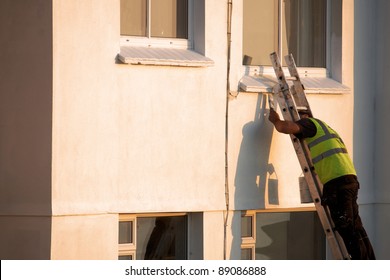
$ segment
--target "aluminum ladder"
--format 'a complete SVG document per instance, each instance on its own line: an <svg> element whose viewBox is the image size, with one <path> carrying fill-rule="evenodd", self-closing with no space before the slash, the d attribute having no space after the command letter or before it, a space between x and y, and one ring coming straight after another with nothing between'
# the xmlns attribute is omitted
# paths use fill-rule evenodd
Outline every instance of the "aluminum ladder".
<svg viewBox="0 0 390 280"><path fill-rule="evenodd" d="M298 158L302 171L310 192L311 197L313 201L327 239L330 248L335 259L348 260L350 256L340 235L335 229L328 207L321 205L321 196L323 187L318 176L315 172L314 167L311 160L309 148L305 142L293 135L290 135L293 146ZM297 109L304 108L309 111L309 116L313 118L313 115L305 94L304 87L300 79L293 56L290 54L284 57L290 74L289 78L285 77L278 55L274 51L270 56L277 80L277 84L273 87L273 93L276 97L284 119L290 121L296 121L300 119ZM273 97L269 94L269 105L275 109ZM288 80L293 83L290 87Z"/></svg>

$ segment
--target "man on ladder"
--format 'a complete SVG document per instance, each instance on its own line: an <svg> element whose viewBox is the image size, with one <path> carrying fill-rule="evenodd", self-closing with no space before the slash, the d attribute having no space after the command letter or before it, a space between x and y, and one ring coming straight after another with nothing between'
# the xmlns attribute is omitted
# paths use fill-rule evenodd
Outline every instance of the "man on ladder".
<svg viewBox="0 0 390 280"><path fill-rule="evenodd" d="M286 120L281 120L277 112L272 108L270 108L269 120L272 122L278 132L286 134L292 134L306 142L310 150L310 155L316 172L323 186L323 191L321 203L328 206L337 231L339 232L343 239L347 249L352 259L375 259L375 255L372 247L359 215L358 208L357 199L359 184L354 166L348 154L345 146L338 134L323 121L309 117L309 112L303 108L297 108L301 119L295 122Z"/></svg>

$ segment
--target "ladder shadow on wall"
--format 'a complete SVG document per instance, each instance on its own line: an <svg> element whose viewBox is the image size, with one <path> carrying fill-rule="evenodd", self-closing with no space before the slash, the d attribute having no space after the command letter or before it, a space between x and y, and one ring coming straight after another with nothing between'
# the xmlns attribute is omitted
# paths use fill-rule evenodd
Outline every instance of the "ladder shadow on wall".
<svg viewBox="0 0 390 280"><path fill-rule="evenodd" d="M268 205L279 205L278 179L272 164L269 160L273 131L273 126L268 119L269 111L267 107L267 96L262 94L258 94L256 109L254 120L244 125L242 131L242 140L238 157L235 181L235 203L236 209L264 209Z"/></svg>

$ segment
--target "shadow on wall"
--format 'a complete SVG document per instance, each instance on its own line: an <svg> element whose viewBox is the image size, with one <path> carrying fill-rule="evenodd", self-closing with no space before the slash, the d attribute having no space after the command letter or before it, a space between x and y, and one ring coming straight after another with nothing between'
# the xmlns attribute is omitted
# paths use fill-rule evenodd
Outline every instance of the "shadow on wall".
<svg viewBox="0 0 390 280"><path fill-rule="evenodd" d="M258 95L254 120L244 125L242 131L243 136L239 152L235 179L234 183L235 189L235 210L265 209L266 204L279 204L278 191L278 180L272 164L269 163L269 157L273 131L273 125L269 122L268 117L269 109L267 109L267 96L262 94ZM241 252L240 248L241 244L241 234L238 232L233 232L232 249L229 259L241 259L244 257L235 252ZM237 212L232 219L232 227L237 229L241 227L241 216Z"/></svg>
<svg viewBox="0 0 390 280"><path fill-rule="evenodd" d="M256 112L254 117L254 121L245 124L242 130L243 137L239 153L235 181L235 209L258 209L265 208L266 203L271 204L279 204L278 191L278 179L272 164L269 163L269 157L272 138L273 126L268 120L269 109L266 108L267 100L267 96L259 93L256 108Z"/></svg>

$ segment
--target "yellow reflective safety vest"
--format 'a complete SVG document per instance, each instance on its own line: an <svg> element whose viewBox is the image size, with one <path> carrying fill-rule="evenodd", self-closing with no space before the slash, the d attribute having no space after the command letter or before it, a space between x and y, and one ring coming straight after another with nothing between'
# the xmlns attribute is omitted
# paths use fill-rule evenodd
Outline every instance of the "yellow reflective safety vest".
<svg viewBox="0 0 390 280"><path fill-rule="evenodd" d="M313 162L315 169L323 185L333 179L346 175L357 175L352 161L342 140L339 136L336 131L335 131L325 123L317 119L311 118L310 119L315 125L317 129L317 134L313 137L304 139L310 149L312 162Z"/></svg>

